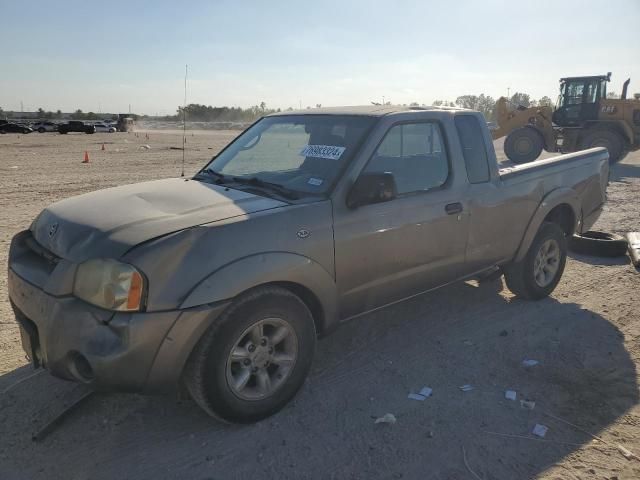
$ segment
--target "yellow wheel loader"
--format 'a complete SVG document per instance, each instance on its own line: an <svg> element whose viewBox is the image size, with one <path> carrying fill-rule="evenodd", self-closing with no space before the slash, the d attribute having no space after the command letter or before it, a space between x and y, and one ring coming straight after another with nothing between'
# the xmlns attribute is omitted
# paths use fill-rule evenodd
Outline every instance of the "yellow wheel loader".
<svg viewBox="0 0 640 480"><path fill-rule="evenodd" d="M625 81L620 99L607 98L606 88L611 76L610 72L605 76L569 77L560 79L560 93L555 109L548 106L509 108L507 98L501 97L496 104L498 128L492 132L494 140L506 136L504 147L505 154L513 162L518 164L534 161L542 151L567 153L598 146L602 146L608 149L611 163L621 160L628 152L640 149L640 94L635 94L633 99L627 99L627 91L630 79Z"/></svg>

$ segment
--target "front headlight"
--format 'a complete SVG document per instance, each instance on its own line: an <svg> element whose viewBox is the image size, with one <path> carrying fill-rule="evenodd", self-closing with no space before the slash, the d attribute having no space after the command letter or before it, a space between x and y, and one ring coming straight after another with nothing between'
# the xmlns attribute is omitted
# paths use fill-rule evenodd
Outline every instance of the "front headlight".
<svg viewBox="0 0 640 480"><path fill-rule="evenodd" d="M93 259L80 264L77 270L74 283L74 295L87 302L106 309L120 311L136 311L141 309L144 289L144 279L140 272L133 266L110 259Z"/></svg>

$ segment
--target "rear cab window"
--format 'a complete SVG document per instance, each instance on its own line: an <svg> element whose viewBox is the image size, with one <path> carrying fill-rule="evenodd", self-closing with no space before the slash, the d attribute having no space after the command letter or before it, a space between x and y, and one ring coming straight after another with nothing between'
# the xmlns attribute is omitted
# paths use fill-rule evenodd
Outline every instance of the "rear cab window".
<svg viewBox="0 0 640 480"><path fill-rule="evenodd" d="M489 182L490 178L490 174L487 150L482 129L477 118L472 115L457 115L455 118L455 124L463 154L466 168L468 181L472 184Z"/></svg>

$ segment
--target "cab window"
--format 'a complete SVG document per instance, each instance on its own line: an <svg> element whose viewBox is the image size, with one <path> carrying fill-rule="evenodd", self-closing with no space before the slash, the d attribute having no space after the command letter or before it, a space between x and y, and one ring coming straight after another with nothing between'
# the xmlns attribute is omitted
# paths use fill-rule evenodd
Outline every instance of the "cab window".
<svg viewBox="0 0 640 480"><path fill-rule="evenodd" d="M437 123L429 122L400 124L392 127L387 133L365 168L363 172L389 172L393 174L396 183L398 195L428 190L440 187L446 182L449 174L449 163L440 128Z"/></svg>
<svg viewBox="0 0 640 480"><path fill-rule="evenodd" d="M463 153L468 179L470 183L483 183L489 181L489 171L488 158L482 130L477 118L471 115L459 115L455 117L455 123Z"/></svg>

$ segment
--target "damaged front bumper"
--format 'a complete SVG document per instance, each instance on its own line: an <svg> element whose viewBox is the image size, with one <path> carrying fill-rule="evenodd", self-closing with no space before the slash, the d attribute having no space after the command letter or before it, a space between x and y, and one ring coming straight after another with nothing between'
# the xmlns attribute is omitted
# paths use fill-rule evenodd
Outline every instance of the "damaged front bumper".
<svg viewBox="0 0 640 480"><path fill-rule="evenodd" d="M43 367L57 377L89 384L98 389L137 392L169 391L179 382L183 367L191 351L203 333L229 303L223 303L188 309L157 312L112 312L91 305L69 294L53 295L45 285L37 285L38 280L45 277L36 260L13 244L9 262L8 283L9 297L21 330L23 348L35 367ZM50 271L48 276L55 276L55 271ZM35 280L28 282L23 276Z"/></svg>

